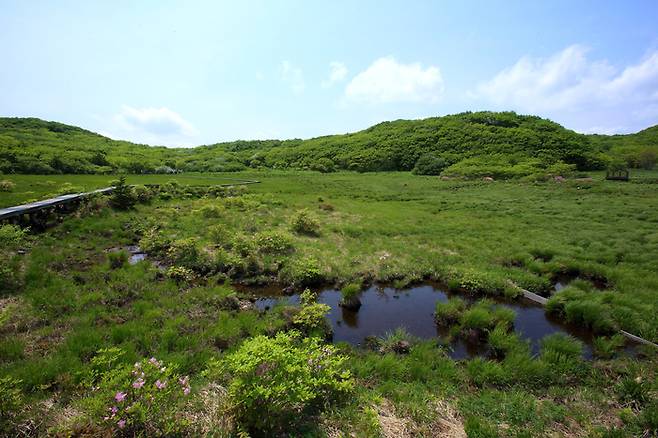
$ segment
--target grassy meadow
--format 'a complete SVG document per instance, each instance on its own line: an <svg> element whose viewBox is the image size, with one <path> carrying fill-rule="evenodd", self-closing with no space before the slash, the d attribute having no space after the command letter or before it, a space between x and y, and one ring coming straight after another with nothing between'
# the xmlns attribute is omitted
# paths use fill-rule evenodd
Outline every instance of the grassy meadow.
<svg viewBox="0 0 658 438"><path fill-rule="evenodd" d="M300 436L650 436L658 429L658 358L650 347L631 358L612 348L619 328L658 343L658 171L637 171L630 182L606 182L600 172L586 178L539 182L464 180L412 175L406 172L328 173L297 171L255 171L220 174L129 175L128 184L161 184L166 188L156 194L144 189L144 201L127 210L113 209L100 197L45 232L6 239L16 280L0 294L0 380L6 393L1 434L24 430L37 434L81 434L259 436L285 435ZM379 340L377 348L312 343L323 334L324 308L309 294L299 306L280 305L263 312L253 306L249 287L274 286L292 293L329 285L346 290L381 282L399 288L431 280L476 298L519 299L520 287L549 296L555 282L566 277L574 281L549 300L547 311L594 333L596 360L582 360L582 345L570 337L548 337L537 357L502 323L480 328L495 355L455 362L436 340L417 340L398 332ZM115 177L104 175L4 175L15 187L0 194L0 208L61 193L105 187ZM153 368L159 382L179 380L184 396L163 391L140 396L139 378L126 393L119 391L149 366L149 357L168 365ZM294 358L324 348L322 371L296 376L312 389L297 394L289 380L307 365ZM236 179L259 179L259 184L198 196L185 187L225 184ZM125 397L136 399L126 424L112 410L112 397L119 408ZM138 244L148 255L145 261L130 265L122 248ZM462 331L489 307L483 305L457 315ZM253 412L288 405L288 411L268 413L275 423L265 424ZM297 398L263 406L262 401L293 392ZM285 363L287 373L275 374L276 363ZM257 383L265 375L272 375L272 386ZM291 356L282 345L298 345ZM301 340L284 338L291 329ZM400 341L410 345L401 354ZM254 357L267 358L255 365Z"/></svg>

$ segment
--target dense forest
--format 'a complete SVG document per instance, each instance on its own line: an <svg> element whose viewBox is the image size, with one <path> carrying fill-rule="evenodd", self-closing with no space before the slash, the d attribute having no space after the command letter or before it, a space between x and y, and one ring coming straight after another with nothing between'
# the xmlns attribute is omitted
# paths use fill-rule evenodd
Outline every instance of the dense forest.
<svg viewBox="0 0 658 438"><path fill-rule="evenodd" d="M359 132L306 139L225 142L193 148L164 148L113 140L81 128L34 118L0 118L0 173L48 174L113 173L122 172L137 173L212 172L237 171L247 168L305 169L326 172L349 170L361 172L392 170L412 170L416 173L511 178L551 172L604 169L613 162L621 162L631 167L654 167L658 148L658 126L634 134L609 136L579 134L551 121L534 116L517 115L513 112L469 112L419 120L400 120L381 123Z"/></svg>

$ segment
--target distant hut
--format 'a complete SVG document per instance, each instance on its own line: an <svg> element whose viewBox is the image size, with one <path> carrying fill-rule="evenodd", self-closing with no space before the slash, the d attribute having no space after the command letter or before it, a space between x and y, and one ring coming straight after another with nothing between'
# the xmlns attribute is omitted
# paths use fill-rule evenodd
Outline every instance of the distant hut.
<svg viewBox="0 0 658 438"><path fill-rule="evenodd" d="M617 160L610 164L607 170L606 175L606 180L610 180L629 181L629 172L626 163L620 160Z"/></svg>

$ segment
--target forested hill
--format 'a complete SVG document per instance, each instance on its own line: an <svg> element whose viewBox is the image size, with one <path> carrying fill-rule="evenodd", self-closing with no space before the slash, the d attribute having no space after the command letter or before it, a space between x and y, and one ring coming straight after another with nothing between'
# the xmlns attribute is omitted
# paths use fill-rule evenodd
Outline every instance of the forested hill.
<svg viewBox="0 0 658 438"><path fill-rule="evenodd" d="M616 157L628 158L658 144L658 126L636 134L620 136L582 135L569 130L551 121L533 116L524 116L509 112L476 112L417 120L400 120L381 123L359 132L300 140L235 141L187 149L156 147L113 140L77 127L33 118L0 118L0 171L7 173L108 173L119 172L142 173L184 171L233 171L248 168L286 168L320 170L324 172L342 169L361 171L396 170L411 170L418 164L429 163L436 173L475 175L489 174L502 177L524 176L554 166L574 165L581 170L600 169Z"/></svg>

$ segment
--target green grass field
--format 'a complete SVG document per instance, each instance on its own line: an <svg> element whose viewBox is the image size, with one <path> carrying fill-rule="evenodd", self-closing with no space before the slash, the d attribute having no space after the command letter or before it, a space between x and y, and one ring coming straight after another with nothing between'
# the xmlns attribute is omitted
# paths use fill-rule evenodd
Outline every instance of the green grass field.
<svg viewBox="0 0 658 438"><path fill-rule="evenodd" d="M244 340L303 326L296 310L281 305L264 314L246 305L249 293L230 284L291 286L295 292L309 286L380 282L399 287L430 280L478 297L517 297L513 284L540 293L550 291L553 281L564 276L579 278L550 302L549 309L565 319L589 329L604 343L620 328L658 343L658 172L643 172L627 183L605 181L599 173L590 180L538 183L444 180L401 172L364 174L266 171L208 175L128 176L129 184L177 182L192 185L224 184L229 179L256 179L262 182L228 197L173 196L157 198L126 212L101 205L67 217L60 225L27 238L17 259L25 278L21 290L5 290L0 299L0 376L12 377L24 400L19 420L49 418L34 428L40 433L100 433L104 428L94 421L94 397L88 386L99 349L120 347L126 364L154 356L176 366L178 372L191 376L194 400L179 408L180 417L195 419L184 434L238 435L242 419L219 406L226 397L206 370L209 362L238 351ZM639 436L657 426L657 358L649 348L638 358L619 356L586 362L560 343L547 344L539 357L532 357L518 341L497 332L510 345L501 359L476 358L455 363L435 341L412 340L409 354L339 345L356 384L349 398L334 401L304 418L308 436L498 436ZM85 190L106 186L114 177L97 175L49 176L5 175L16 184L12 192L0 193L0 207L50 196L67 183ZM111 267L111 250L138 243L163 264L183 268L183 274L164 274L149 262ZM298 227L301 210L308 221ZM214 406L206 397L214 393Z"/></svg>

